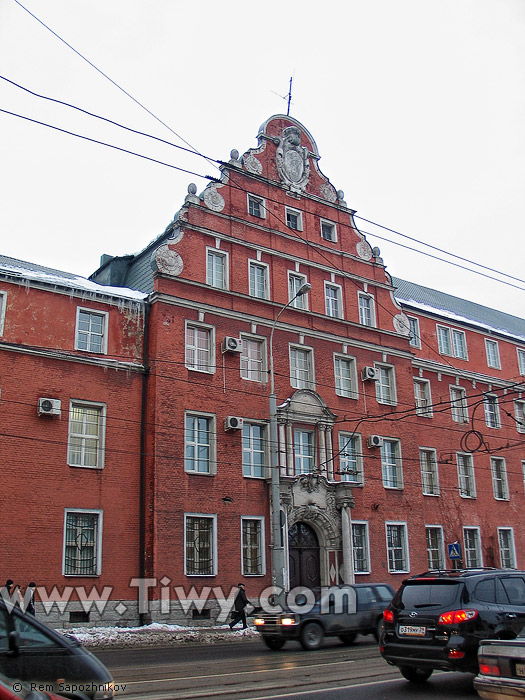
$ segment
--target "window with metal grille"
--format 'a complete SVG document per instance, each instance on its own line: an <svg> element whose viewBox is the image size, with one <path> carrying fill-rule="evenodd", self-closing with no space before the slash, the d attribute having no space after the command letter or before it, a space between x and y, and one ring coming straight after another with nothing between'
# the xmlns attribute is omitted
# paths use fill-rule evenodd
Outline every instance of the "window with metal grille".
<svg viewBox="0 0 525 700"><path fill-rule="evenodd" d="M98 530L100 513L75 511L66 511L65 530L64 575L96 575L100 573L98 558Z"/></svg>
<svg viewBox="0 0 525 700"><path fill-rule="evenodd" d="M260 518L248 518L242 517L242 573L245 575L262 575L264 572L263 568L262 521Z"/></svg>
<svg viewBox="0 0 525 700"><path fill-rule="evenodd" d="M353 553L354 561L354 569L355 573L368 573L370 570L369 543L368 532L368 523L352 521L352 528Z"/></svg>
<svg viewBox="0 0 525 700"><path fill-rule="evenodd" d="M213 575L215 572L214 549L214 518L206 516L194 516L187 515L185 519L185 529L186 557L185 562L187 575Z"/></svg>

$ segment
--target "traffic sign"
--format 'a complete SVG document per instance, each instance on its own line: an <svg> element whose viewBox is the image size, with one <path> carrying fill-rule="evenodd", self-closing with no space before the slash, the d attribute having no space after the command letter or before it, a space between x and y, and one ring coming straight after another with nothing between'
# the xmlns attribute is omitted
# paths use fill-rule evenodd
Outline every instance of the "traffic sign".
<svg viewBox="0 0 525 700"><path fill-rule="evenodd" d="M460 543L456 541L457 542L451 543L453 544L448 544L448 555L449 559L453 560L457 560L461 559L461 547Z"/></svg>

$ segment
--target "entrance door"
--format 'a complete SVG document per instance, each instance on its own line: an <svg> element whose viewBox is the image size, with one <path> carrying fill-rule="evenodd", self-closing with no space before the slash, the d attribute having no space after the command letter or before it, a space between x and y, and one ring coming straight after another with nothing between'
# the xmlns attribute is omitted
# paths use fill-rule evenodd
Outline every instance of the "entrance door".
<svg viewBox="0 0 525 700"><path fill-rule="evenodd" d="M298 522L290 528L288 537L289 553L290 589L300 586L311 588L320 587L320 561L319 544L318 539L313 529L307 524L302 522Z"/></svg>

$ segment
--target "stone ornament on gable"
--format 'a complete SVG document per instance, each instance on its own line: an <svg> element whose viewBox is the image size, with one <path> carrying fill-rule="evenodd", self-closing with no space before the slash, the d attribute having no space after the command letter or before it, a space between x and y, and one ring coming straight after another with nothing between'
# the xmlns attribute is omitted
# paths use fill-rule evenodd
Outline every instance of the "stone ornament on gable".
<svg viewBox="0 0 525 700"><path fill-rule="evenodd" d="M356 248L358 256L365 261L369 261L373 256L372 247L364 240L360 240L357 244Z"/></svg>
<svg viewBox="0 0 525 700"><path fill-rule="evenodd" d="M243 156L243 163L246 170L250 172L258 175L262 174L263 168L262 163L252 154L250 153Z"/></svg>
<svg viewBox="0 0 525 700"><path fill-rule="evenodd" d="M214 211L219 212L223 210L225 206L225 201L223 197L218 193L215 185L209 185L205 190L203 196L204 201L208 208Z"/></svg>
<svg viewBox="0 0 525 700"><path fill-rule="evenodd" d="M323 198L331 203L335 203L337 200L337 195L335 189L331 184L325 182L320 185L320 193Z"/></svg>
<svg viewBox="0 0 525 700"><path fill-rule="evenodd" d="M294 191L298 192L305 189L309 179L310 171L310 166L308 157L310 151L305 147L301 146L301 132L299 128L295 126L288 126L283 131L276 152L276 163L279 176L282 182L286 184Z"/></svg>
<svg viewBox="0 0 525 700"><path fill-rule="evenodd" d="M180 255L169 247L168 243L164 243L155 250L152 255L151 264L152 268L157 270L162 273L174 276L180 275L183 269L183 261Z"/></svg>
<svg viewBox="0 0 525 700"><path fill-rule="evenodd" d="M396 332L406 336L410 335L410 323L408 317L403 313L399 313L393 317L393 325Z"/></svg>

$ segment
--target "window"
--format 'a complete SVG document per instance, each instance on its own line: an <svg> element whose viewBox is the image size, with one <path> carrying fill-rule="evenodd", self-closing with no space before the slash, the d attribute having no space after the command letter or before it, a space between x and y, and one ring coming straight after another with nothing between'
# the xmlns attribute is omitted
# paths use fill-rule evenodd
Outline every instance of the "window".
<svg viewBox="0 0 525 700"><path fill-rule="evenodd" d="M208 327L187 322L186 327L186 356L185 364L186 368L191 370L209 373L215 373L214 330L212 327Z"/></svg>
<svg viewBox="0 0 525 700"><path fill-rule="evenodd" d="M465 332L443 326L437 325L438 348L440 353L446 355L453 356L460 359L468 359Z"/></svg>
<svg viewBox="0 0 525 700"><path fill-rule="evenodd" d="M375 383L376 389L376 396L378 403L393 405L397 402L394 368L391 366L376 364L375 365L378 370L378 378Z"/></svg>
<svg viewBox="0 0 525 700"><path fill-rule="evenodd" d="M342 291L340 285L330 284L325 282L325 310L327 315L336 318L342 318L343 315L342 310Z"/></svg>
<svg viewBox="0 0 525 700"><path fill-rule="evenodd" d="M431 395L430 381L423 379L414 379L414 388L416 412L417 415L431 418L433 415Z"/></svg>
<svg viewBox="0 0 525 700"><path fill-rule="evenodd" d="M466 388L455 386L450 386L450 398L452 414L452 418L454 422L463 423L468 423L469 420L468 415L468 407L466 393Z"/></svg>
<svg viewBox="0 0 525 700"><path fill-rule="evenodd" d="M80 350L103 354L107 352L107 318L108 314L105 312L95 312L85 309L77 308L76 331L76 336L75 349Z"/></svg>
<svg viewBox="0 0 525 700"><path fill-rule="evenodd" d="M504 458L495 457L491 457L491 470L493 486L494 498L498 500L509 500L509 496L506 463Z"/></svg>
<svg viewBox="0 0 525 700"><path fill-rule="evenodd" d="M514 404L515 408L516 428L519 433L525 433L525 401L515 401Z"/></svg>
<svg viewBox="0 0 525 700"><path fill-rule="evenodd" d="M94 576L101 574L102 522L102 512L93 510L69 510L65 510L65 519L63 571L64 575L81 576Z"/></svg>
<svg viewBox="0 0 525 700"><path fill-rule="evenodd" d="M386 523L386 535L388 562L388 569L390 573L407 573L409 570L407 527L405 523Z"/></svg>
<svg viewBox="0 0 525 700"><path fill-rule="evenodd" d="M266 460L265 445L265 433L264 426L257 424L244 422L242 432L242 445L243 455L242 460L244 477L252 477L263 478L265 475L265 464Z"/></svg>
<svg viewBox="0 0 525 700"><path fill-rule="evenodd" d="M359 322L363 325L371 327L376 327L375 310L375 305L374 298L369 294L360 292L358 295L359 317Z"/></svg>
<svg viewBox="0 0 525 700"><path fill-rule="evenodd" d="M424 495L429 495L436 496L440 494L439 478L437 458L437 454L435 449L425 448L419 448L422 483L422 491Z"/></svg>
<svg viewBox="0 0 525 700"><path fill-rule="evenodd" d="M254 195L248 194L247 197L248 213L253 216L259 218L266 218L266 211L265 200L262 198Z"/></svg>
<svg viewBox="0 0 525 700"><path fill-rule="evenodd" d="M185 514L185 575L216 575L216 515Z"/></svg>
<svg viewBox="0 0 525 700"><path fill-rule="evenodd" d="M525 461L522 461L521 463L522 467L523 481L524 491L525 489Z"/></svg>
<svg viewBox="0 0 525 700"><path fill-rule="evenodd" d="M472 528L465 527L463 530L465 557L465 564L466 568L479 568L483 566L481 550L480 529L476 527Z"/></svg>
<svg viewBox="0 0 525 700"><path fill-rule="evenodd" d="M366 522L352 521L353 561L354 559L354 573L370 573L370 568L369 541L368 523Z"/></svg>
<svg viewBox="0 0 525 700"><path fill-rule="evenodd" d="M474 469L472 454L459 452L456 454L457 460L458 480L460 496L464 498L476 498L476 491Z"/></svg>
<svg viewBox="0 0 525 700"><path fill-rule="evenodd" d="M265 574L264 550L264 519L260 517L241 517L242 561L242 574L250 576L259 576Z"/></svg>
<svg viewBox="0 0 525 700"><path fill-rule="evenodd" d="M332 242L337 242L337 231L335 223L325 220L321 219L321 237L325 240Z"/></svg>
<svg viewBox="0 0 525 700"><path fill-rule="evenodd" d="M294 429L294 449L295 475L313 473L314 471L314 433L306 430Z"/></svg>
<svg viewBox="0 0 525 700"><path fill-rule="evenodd" d="M293 273L289 272L288 280L289 288L289 299L292 300L290 305L295 308L302 309L308 309L308 293L304 293L299 296L296 296L299 290L307 281L306 276L298 273Z"/></svg>
<svg viewBox="0 0 525 700"><path fill-rule="evenodd" d="M420 333L419 322L418 318L412 317L409 316L410 338L409 342L410 346L417 348L421 348L421 338Z"/></svg>
<svg viewBox="0 0 525 700"><path fill-rule="evenodd" d="M302 347L290 346L290 380L292 387L299 389L314 389L313 356L313 351Z"/></svg>
<svg viewBox="0 0 525 700"><path fill-rule="evenodd" d="M211 474L216 472L215 442L216 438L216 422L214 416L200 414L186 413L185 418L185 472L205 474Z"/></svg>
<svg viewBox="0 0 525 700"><path fill-rule="evenodd" d="M268 268L267 264L250 261L249 264L249 294L254 297L268 299L269 297L269 277Z"/></svg>
<svg viewBox="0 0 525 700"><path fill-rule="evenodd" d="M497 396L489 394L485 394L483 398L483 402L485 411L485 418L487 427L496 428L501 428L499 410Z"/></svg>
<svg viewBox="0 0 525 700"><path fill-rule="evenodd" d="M104 446L106 405L87 402L70 401L69 413L68 454L68 465L77 467L100 468L104 467Z"/></svg>
<svg viewBox="0 0 525 700"><path fill-rule="evenodd" d="M403 475L399 440L384 439L381 448L381 460L383 485L385 488L398 489L403 489Z"/></svg>
<svg viewBox="0 0 525 700"><path fill-rule="evenodd" d="M2 336L4 327L5 315L7 303L7 293L0 290L0 336Z"/></svg>
<svg viewBox="0 0 525 700"><path fill-rule="evenodd" d="M303 231L302 212L286 207L286 225L290 228L296 230Z"/></svg>
<svg viewBox="0 0 525 700"><path fill-rule="evenodd" d="M525 375L525 349L517 348L517 350L518 366L520 375Z"/></svg>
<svg viewBox="0 0 525 700"><path fill-rule="evenodd" d="M251 381L262 382L266 381L266 353L264 340L241 335L242 343L242 351L240 357L240 373L242 378Z"/></svg>
<svg viewBox="0 0 525 700"><path fill-rule="evenodd" d="M350 482L361 485L364 483L363 460L361 442L361 436L344 433L339 433L339 454L341 481Z"/></svg>
<svg viewBox="0 0 525 700"><path fill-rule="evenodd" d="M491 340L485 338L486 353L487 361L488 368L501 369L500 359L499 352L499 347L497 341Z"/></svg>
<svg viewBox="0 0 525 700"><path fill-rule="evenodd" d="M355 358L342 355L334 355L334 366L335 388L336 394L347 398L358 399L357 382L357 374Z"/></svg>
<svg viewBox="0 0 525 700"><path fill-rule="evenodd" d="M428 526L425 528L426 532L426 539L428 562L428 566L429 570L442 569L444 568L444 556L443 531L441 526Z"/></svg>
<svg viewBox="0 0 525 700"><path fill-rule="evenodd" d="M207 284L220 289L228 289L228 277L227 254L214 249L207 249Z"/></svg>
<svg viewBox="0 0 525 700"><path fill-rule="evenodd" d="M499 545L501 568L516 568L516 559L514 541L513 528L498 528L498 541Z"/></svg>

